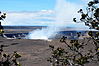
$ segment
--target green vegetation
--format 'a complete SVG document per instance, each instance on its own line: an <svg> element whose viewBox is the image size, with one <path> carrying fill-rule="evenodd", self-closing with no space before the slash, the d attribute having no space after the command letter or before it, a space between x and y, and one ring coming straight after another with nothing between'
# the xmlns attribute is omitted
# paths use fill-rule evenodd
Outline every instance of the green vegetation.
<svg viewBox="0 0 99 66"><path fill-rule="evenodd" d="M0 20L5 20L4 19L6 18L6 13L1 14L3 13L0 11ZM0 35L2 36L4 32L3 26L1 25L1 21L0 22Z"/></svg>
<svg viewBox="0 0 99 66"><path fill-rule="evenodd" d="M98 9L97 4L99 4L99 2L97 1L91 1L88 3L88 7L86 8L86 12L83 11L83 9L81 9L77 12L81 14L81 16L80 21L77 21L76 18L73 18L73 21L77 23L82 22L84 22L86 26L89 26L91 28L89 29L94 29L99 30L99 7Z"/></svg>
<svg viewBox="0 0 99 66"><path fill-rule="evenodd" d="M95 40L88 38L90 39L85 38L87 39L77 40L70 40L69 42L69 39L67 43L66 38L62 37L60 40L60 42L65 44L66 46L66 48L59 47L57 48L53 48L55 47L51 45L49 46L51 49L51 53L52 53L50 58L48 60L52 65L53 66L64 66L68 65L73 66L84 66L85 64L92 63L97 63L99 60L99 44L98 46L99 42L99 41L95 39ZM93 49L91 49L93 48L88 46L90 45L94 47ZM91 43L92 42L94 43Z"/></svg>
<svg viewBox="0 0 99 66"><path fill-rule="evenodd" d="M4 47L8 47L8 45L0 45L0 66L13 66L13 65L17 66L21 66L21 64L16 60L22 56L15 51L13 52L15 53L9 54L5 53L4 51Z"/></svg>
<svg viewBox="0 0 99 66"><path fill-rule="evenodd" d="M0 45L0 66L13 66L13 65L17 66L21 66L21 64L16 60L22 56L15 51L13 52L15 53L9 54L5 53L4 51L4 47L8 47L10 45ZM1 12L0 11L0 20L4 20L6 17L6 13L3 13L3 16ZM3 31L3 26L1 25L1 21L0 23L0 36L3 36L4 30Z"/></svg>
<svg viewBox="0 0 99 66"><path fill-rule="evenodd" d="M66 38L64 35L60 40L60 42L65 44L66 46L66 48L61 47L55 48L53 48L55 47L51 45L49 46L51 49L51 57L49 57L48 61L50 62L52 66L69 66L67 65L72 66L85 66L86 64L95 63L99 62L99 32L94 33L93 31L89 31L88 34L90 37L91 38L87 38L80 40L81 39L75 40L70 40L69 42L69 39L67 43ZM77 21L76 18L73 18L73 21L77 23L82 22L84 22L86 26L89 26L91 30L92 29L99 30L99 8L95 5L99 4L99 2L97 1L91 1L88 3L88 7L86 9L87 12L85 13L84 14L83 9L81 9L77 12L82 14L81 15L80 21ZM80 34L81 33L77 34L79 38Z"/></svg>

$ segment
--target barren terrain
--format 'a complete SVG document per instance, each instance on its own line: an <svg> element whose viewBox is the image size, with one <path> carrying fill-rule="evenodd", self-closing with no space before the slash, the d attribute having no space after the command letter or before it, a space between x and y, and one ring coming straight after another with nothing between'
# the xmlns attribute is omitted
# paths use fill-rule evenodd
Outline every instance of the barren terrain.
<svg viewBox="0 0 99 66"><path fill-rule="evenodd" d="M23 56L19 59L18 59L22 65L23 66L51 66L49 62L47 60L49 56L50 58L51 54L51 48L50 50L49 45L54 45L56 48L59 47L67 48L65 44L64 43L60 43L59 40L45 41L47 40L35 40L21 39L4 39L6 38L2 39L4 38L0 39L0 46L1 44L5 45L3 44L8 45L10 46L4 48L4 52L10 54L14 52L12 51L16 51L22 55ZM92 65L97 66L98 66L98 63L91 63L93 64L88 64L85 66L94 66ZM88 48L90 46L92 48L94 48L90 45L86 47Z"/></svg>

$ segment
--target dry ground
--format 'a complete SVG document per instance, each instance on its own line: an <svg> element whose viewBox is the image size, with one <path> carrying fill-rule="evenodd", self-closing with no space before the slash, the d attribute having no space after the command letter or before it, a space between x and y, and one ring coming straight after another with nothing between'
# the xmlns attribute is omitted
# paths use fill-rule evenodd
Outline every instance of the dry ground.
<svg viewBox="0 0 99 66"><path fill-rule="evenodd" d="M51 53L50 51L51 49L49 47L50 44L55 46L56 47L62 47L66 48L66 45L64 43L60 43L59 40L48 41L44 40L35 40L21 39L0 39L0 45L3 44L9 45L11 46L7 47L4 48L4 52L9 53L10 54L14 52L12 51L16 51L22 55L22 57L18 60L21 62L22 66L51 66L49 62L47 62L47 58L50 57ZM89 65L85 65L88 66L99 66L98 64L87 64Z"/></svg>
<svg viewBox="0 0 99 66"><path fill-rule="evenodd" d="M50 41L42 40L35 40L21 39L0 39L0 46L1 44L5 45L3 44L7 45L11 45L9 46L4 48L4 52L10 54L14 52L15 51L16 51L22 55L22 57L18 60L21 62L22 66L50 66L50 64L51 63L47 62L47 58L50 56L50 52L49 45L52 43ZM55 43L57 47L57 45L59 43Z"/></svg>

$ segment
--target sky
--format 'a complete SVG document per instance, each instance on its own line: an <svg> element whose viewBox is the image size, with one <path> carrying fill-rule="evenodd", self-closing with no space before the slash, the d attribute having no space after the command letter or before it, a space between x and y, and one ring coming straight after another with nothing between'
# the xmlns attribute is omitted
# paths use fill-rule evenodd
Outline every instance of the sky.
<svg viewBox="0 0 99 66"><path fill-rule="evenodd" d="M1 5L0 10L5 11L33 11L46 10L53 10L55 6L56 0L0 0L0 7ZM85 3L82 1L89 1L87 0L66 0L72 3L81 4Z"/></svg>
<svg viewBox="0 0 99 66"><path fill-rule="evenodd" d="M7 13L7 17L6 18L3 22L2 20L2 25L19 25L17 26L21 25L23 25L27 26L25 25L36 26L46 26L54 24L55 20L55 10L57 6L57 4L56 6L57 0L0 0L0 7L1 5L0 9L2 12L6 12ZM65 17L66 19L66 25L67 23L69 27L72 26L76 26L78 25L80 27L85 27L84 24L74 24L76 23L72 22L72 18L75 17L79 17L78 14L74 14L77 13L78 9L83 8L84 4L85 6L87 2L91 0L63 0L66 2L67 6L66 10L64 7L64 10L68 13L64 13L62 17ZM76 15L78 16L75 16Z"/></svg>
<svg viewBox="0 0 99 66"><path fill-rule="evenodd" d="M0 7L1 5L0 10L7 11L33 11L46 10L53 9L55 4L55 0L0 0Z"/></svg>

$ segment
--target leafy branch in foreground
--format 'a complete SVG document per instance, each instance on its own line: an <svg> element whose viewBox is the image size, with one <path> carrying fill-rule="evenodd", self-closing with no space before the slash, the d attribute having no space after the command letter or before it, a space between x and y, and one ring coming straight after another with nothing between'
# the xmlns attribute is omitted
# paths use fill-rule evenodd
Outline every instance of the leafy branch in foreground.
<svg viewBox="0 0 99 66"><path fill-rule="evenodd" d="M6 18L6 13L1 14L3 13L0 11L0 20L5 20L4 19ZM0 35L3 36L4 30L3 26L1 25L1 21L0 22Z"/></svg>
<svg viewBox="0 0 99 66"><path fill-rule="evenodd" d="M21 66L21 65L18 61L17 59L21 57L22 56L15 51L14 53L10 54L8 54L4 53L4 49L3 51L4 47L8 47L8 45L0 45L0 66L13 66L13 65L17 66Z"/></svg>
<svg viewBox="0 0 99 66"><path fill-rule="evenodd" d="M86 26L89 26L91 28L89 29L94 29L99 30L99 6L98 8L99 1L97 0L93 1L91 1L88 3L88 7L86 9L86 13L82 10L84 9L81 9L77 12L81 14L81 16L80 21L77 21L76 18L73 18L73 21L77 23L82 22L84 22Z"/></svg>
<svg viewBox="0 0 99 66"><path fill-rule="evenodd" d="M59 47L55 49L54 46L50 45L49 46L51 49L51 54L52 54L50 58L48 60L52 65L53 66L68 66L66 65L75 66L83 66L89 63L95 63L99 62L99 44L98 46L99 42L97 42L97 39L92 40L94 39L93 38L89 38L88 40L88 38L80 40L71 40L67 42L65 37L63 36L60 40L60 42L65 44L66 46L66 48L60 47ZM90 33L89 35L91 35ZM90 48L89 46L90 44ZM92 48L93 46L93 50Z"/></svg>
<svg viewBox="0 0 99 66"><path fill-rule="evenodd" d="M60 40L60 42L65 44L66 46L64 49L63 47L53 48L55 47L51 45L49 46L51 49L51 56L48 60L52 65L53 66L85 66L87 64L95 63L96 65L97 61L99 64L99 32L97 31L98 32L93 31L89 31L88 34L90 37L91 38L79 39L73 40L69 40L67 41L65 36L63 36ZM91 30L92 29L99 30L99 8L95 6L98 4L99 4L99 1L97 0L93 0L95 1L90 1L88 4L88 8L87 6L86 11L88 12L84 13L83 9L81 9L77 12L82 14L81 15L80 21L77 21L76 18L73 18L73 21L77 23L82 22L84 22L86 26L89 26ZM80 33L79 33L77 37L80 37Z"/></svg>

